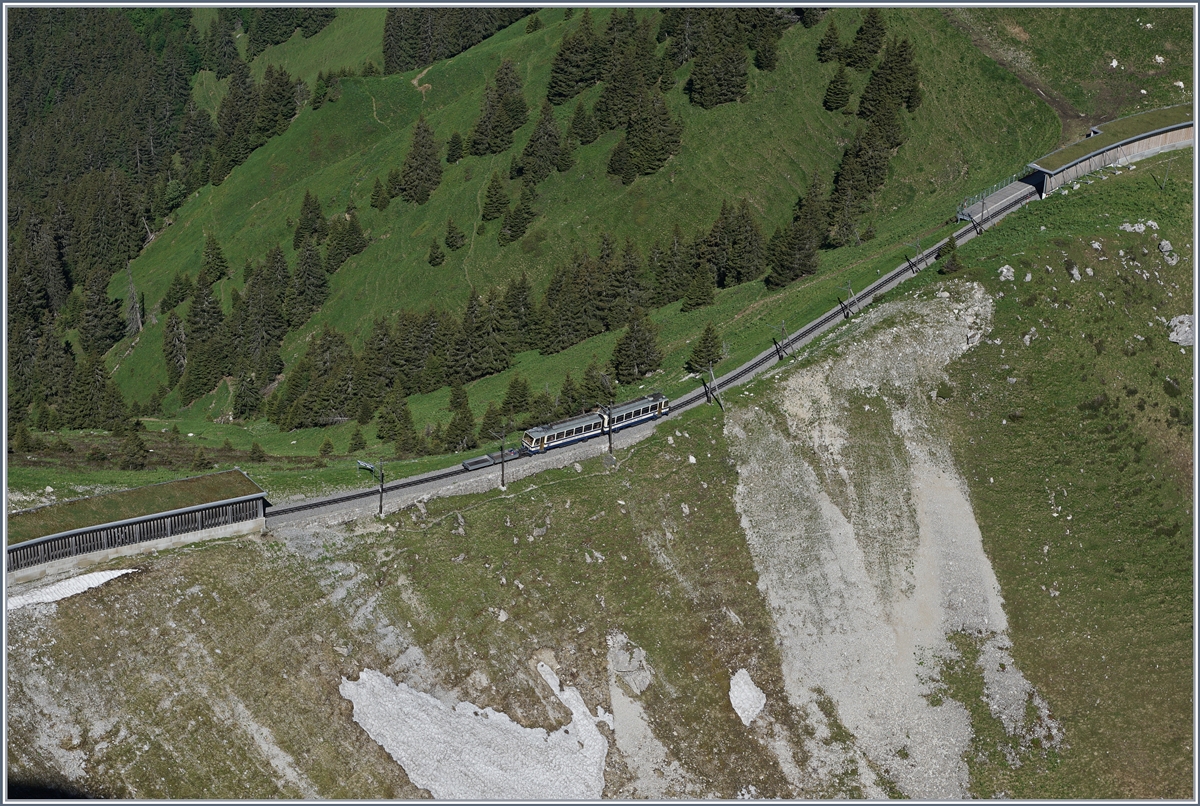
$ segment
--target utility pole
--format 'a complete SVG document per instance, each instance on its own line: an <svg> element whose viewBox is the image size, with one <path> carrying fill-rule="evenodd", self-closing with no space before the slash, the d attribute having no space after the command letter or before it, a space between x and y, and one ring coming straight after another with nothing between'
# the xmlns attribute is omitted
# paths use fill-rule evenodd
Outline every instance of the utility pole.
<svg viewBox="0 0 1200 806"><path fill-rule="evenodd" d="M723 404L719 396L718 389L711 363L708 368L710 374L712 393L723 413L724 409Z"/></svg>
<svg viewBox="0 0 1200 806"><path fill-rule="evenodd" d="M848 296L846 308L849 313L853 313L853 307L857 301L851 286L851 282L849 279L847 283Z"/></svg>
<svg viewBox="0 0 1200 806"><path fill-rule="evenodd" d="M501 445L501 451L500 455L501 459L501 482L500 487L502 491L506 488L505 479L505 441L506 433L502 433L498 434L493 431L489 431L493 437L500 439Z"/></svg>
<svg viewBox="0 0 1200 806"><path fill-rule="evenodd" d="M612 435L614 423L613 422L611 406L600 405L601 410L604 411L607 422L608 451L611 456L613 453L613 444Z"/></svg>

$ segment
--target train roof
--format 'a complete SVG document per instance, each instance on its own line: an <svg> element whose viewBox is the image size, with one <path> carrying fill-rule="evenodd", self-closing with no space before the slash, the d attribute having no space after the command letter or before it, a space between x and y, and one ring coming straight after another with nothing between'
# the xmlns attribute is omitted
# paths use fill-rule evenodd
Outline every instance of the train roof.
<svg viewBox="0 0 1200 806"><path fill-rule="evenodd" d="M592 412L587 414L581 415L553 423L526 429L525 433L530 435L535 438L542 435L547 434L597 421L599 418L599 413Z"/></svg>
<svg viewBox="0 0 1200 806"><path fill-rule="evenodd" d="M541 436L596 421L599 417L599 413L595 412L585 414L548 424L526 429L525 433L536 439ZM648 403L655 403L667 400L665 396L658 392L653 392L647 395L620 404L616 404L611 408L615 415L629 410L638 408Z"/></svg>

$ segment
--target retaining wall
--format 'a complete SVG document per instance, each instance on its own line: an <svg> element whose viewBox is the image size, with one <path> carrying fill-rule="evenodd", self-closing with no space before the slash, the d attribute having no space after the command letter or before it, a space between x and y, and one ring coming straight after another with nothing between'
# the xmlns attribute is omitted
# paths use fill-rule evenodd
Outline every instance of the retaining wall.
<svg viewBox="0 0 1200 806"><path fill-rule="evenodd" d="M1053 171L1042 168L1035 163L1029 166L1041 174L1040 192L1043 199L1061 186L1100 169L1114 165L1121 165L1165 151L1193 146L1194 136L1194 123L1189 121L1126 140L1096 151Z"/></svg>

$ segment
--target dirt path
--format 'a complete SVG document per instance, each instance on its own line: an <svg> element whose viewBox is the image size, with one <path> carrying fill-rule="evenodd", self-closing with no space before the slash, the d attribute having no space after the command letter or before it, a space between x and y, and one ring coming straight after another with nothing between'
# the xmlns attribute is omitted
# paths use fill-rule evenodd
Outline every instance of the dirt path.
<svg viewBox="0 0 1200 806"><path fill-rule="evenodd" d="M819 701L827 695L852 741L808 742L815 785L828 785L854 767L867 796L884 795L886 778L909 797L955 799L968 796L968 771L963 759L972 735L967 710L949 698L937 702L939 661L954 654L946 636L958 632L987 636L986 694L995 714L1018 714L1004 723L1013 732L1029 732L1022 709L1032 690L1010 658L1000 589L985 553L966 491L938 426L937 406L930 394L945 377L942 368L966 349L966 335L989 330L993 304L978 284L954 283L949 296L897 301L873 309L832 339L820 363L776 376L777 389L771 396L786 422L743 399L728 412L726 430L740 467L736 500L757 570L779 632L789 700L808 714L821 740L838 732Z"/></svg>

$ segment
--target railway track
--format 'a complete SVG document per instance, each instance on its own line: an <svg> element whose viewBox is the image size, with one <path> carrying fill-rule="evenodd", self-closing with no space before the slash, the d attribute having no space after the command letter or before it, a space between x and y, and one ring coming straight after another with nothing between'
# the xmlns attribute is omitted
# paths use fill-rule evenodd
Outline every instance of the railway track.
<svg viewBox="0 0 1200 806"><path fill-rule="evenodd" d="M725 390L757 374L768 365L781 360L788 352L801 346L830 328L840 319L848 318L872 302L876 296L894 287L932 262L946 241L941 241L918 254L856 295L847 303L842 303L789 337L776 348L770 349L738 368L716 379L714 383L692 393L673 403L672 413L686 410L707 399L710 393ZM274 506L265 514L268 520L307 511L334 507L381 495L378 487L312 501L282 506ZM958 243L962 244L983 233L987 226L1037 196L1036 190L1030 188L1029 192L1021 195L1002 207L988 213L984 219L972 222L954 235ZM400 480L383 485L383 494L454 478L472 472L459 467ZM516 462L528 457L520 457L508 461Z"/></svg>

